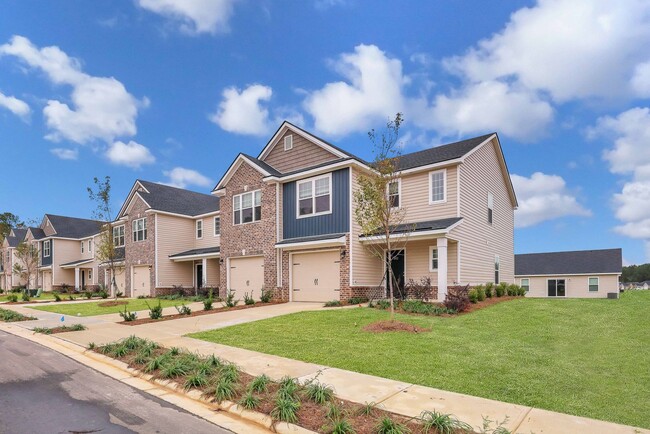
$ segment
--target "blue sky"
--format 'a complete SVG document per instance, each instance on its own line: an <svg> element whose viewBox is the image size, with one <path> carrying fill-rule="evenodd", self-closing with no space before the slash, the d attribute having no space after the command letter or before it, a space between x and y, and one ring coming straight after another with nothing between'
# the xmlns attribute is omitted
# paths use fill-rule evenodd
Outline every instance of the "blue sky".
<svg viewBox="0 0 650 434"><path fill-rule="evenodd" d="M598 2L566 0L547 0L536 2L422 1L396 7L394 2L350 0L281 1L223 0L142 0L111 2L86 1L46 2L4 0L0 17L0 140L3 174L0 184L0 211L10 211L25 219L40 219L45 212L89 218L94 207L85 192L95 176L112 176L114 207L117 211L136 177L208 192L239 151L256 155L285 118L364 158L372 158L366 131L380 127L399 110L407 119L402 132L405 153L497 130L521 204L516 214L516 252L622 247L627 264L650 261L650 39L650 5L643 1Z"/></svg>

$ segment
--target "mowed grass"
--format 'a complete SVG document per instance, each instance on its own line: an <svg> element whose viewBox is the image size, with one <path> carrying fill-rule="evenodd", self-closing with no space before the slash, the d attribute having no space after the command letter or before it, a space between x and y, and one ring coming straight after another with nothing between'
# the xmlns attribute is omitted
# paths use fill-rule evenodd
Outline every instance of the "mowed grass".
<svg viewBox="0 0 650 434"><path fill-rule="evenodd" d="M128 305L123 305L103 307L98 305L114 300L112 299L105 299L100 301L80 303L62 303L50 304L43 306L38 306L28 305L32 309L69 315L80 316L91 316L123 312L126 307L130 312L137 311L148 310L147 303L152 307L158 305L158 299L119 299L119 301L127 301ZM162 307L167 307L184 304L189 304L189 301L177 300L160 300ZM79 296L76 300L83 300Z"/></svg>
<svg viewBox="0 0 650 434"><path fill-rule="evenodd" d="M367 308L305 312L189 335L195 338L310 362L472 395L636 426L650 429L650 292L628 292L618 300L576 300L517 299L457 317L434 318L399 315L396 319L432 329L429 333L411 334L400 332L373 334L361 330L365 325L388 317L388 312Z"/></svg>
<svg viewBox="0 0 650 434"><path fill-rule="evenodd" d="M49 292L43 292L40 297L30 297L30 301L47 300L52 300L55 298L54 297L53 293ZM8 296L12 294L3 294L5 295L0 295L0 302L3 302L8 301ZM22 292L18 292L20 293L14 293L18 298L18 302L22 302Z"/></svg>

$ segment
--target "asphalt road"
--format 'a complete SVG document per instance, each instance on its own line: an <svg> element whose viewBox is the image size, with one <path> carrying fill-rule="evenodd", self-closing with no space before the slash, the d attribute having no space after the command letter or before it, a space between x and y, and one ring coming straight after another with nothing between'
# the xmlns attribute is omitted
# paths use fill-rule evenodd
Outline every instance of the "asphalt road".
<svg viewBox="0 0 650 434"><path fill-rule="evenodd" d="M210 433L225 434L231 432L191 414L173 405L144 393L87 367L56 352L21 338L0 331L0 434L107 433Z"/></svg>

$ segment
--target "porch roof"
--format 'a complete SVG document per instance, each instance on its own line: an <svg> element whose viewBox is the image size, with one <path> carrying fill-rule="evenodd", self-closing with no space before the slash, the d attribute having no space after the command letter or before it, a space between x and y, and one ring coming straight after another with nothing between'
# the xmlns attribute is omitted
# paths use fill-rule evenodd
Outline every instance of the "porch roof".
<svg viewBox="0 0 650 434"><path fill-rule="evenodd" d="M210 258L215 258L220 256L220 246L214 246L216 247L201 248L189 250L169 255L169 258L173 261L184 261L197 259Z"/></svg>
<svg viewBox="0 0 650 434"><path fill-rule="evenodd" d="M76 268L77 266L92 262L93 262L94 259L90 258L92 259L83 259L61 264L60 265L61 268L66 269Z"/></svg>
<svg viewBox="0 0 650 434"><path fill-rule="evenodd" d="M449 218L417 222L403 223L395 226L392 230L391 238L395 237L400 238L406 237L415 238L437 237L446 234L452 229L462 222L463 217L454 217ZM359 238L361 242L376 242L385 240L386 236L378 232L371 235L360 235Z"/></svg>
<svg viewBox="0 0 650 434"><path fill-rule="evenodd" d="M286 239L276 243L275 247L287 250L320 247L342 246L345 245L345 239L346 233L337 233L333 234L329 234L313 236Z"/></svg>

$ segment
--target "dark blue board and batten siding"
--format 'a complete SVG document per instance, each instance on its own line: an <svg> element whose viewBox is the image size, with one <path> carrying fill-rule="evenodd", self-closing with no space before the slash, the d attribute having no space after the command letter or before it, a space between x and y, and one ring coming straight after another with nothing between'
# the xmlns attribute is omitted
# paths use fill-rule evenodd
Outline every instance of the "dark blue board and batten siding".
<svg viewBox="0 0 650 434"><path fill-rule="evenodd" d="M53 247L53 240L50 240L50 255L47 257L44 256L44 250L42 247L43 244L41 242L41 265L43 266L47 266L52 265Z"/></svg>
<svg viewBox="0 0 650 434"><path fill-rule="evenodd" d="M296 182L287 183L283 185L283 239L297 238L311 236L349 232L350 208L350 168L346 168L332 172L332 213L320 216L297 218L296 198Z"/></svg>

